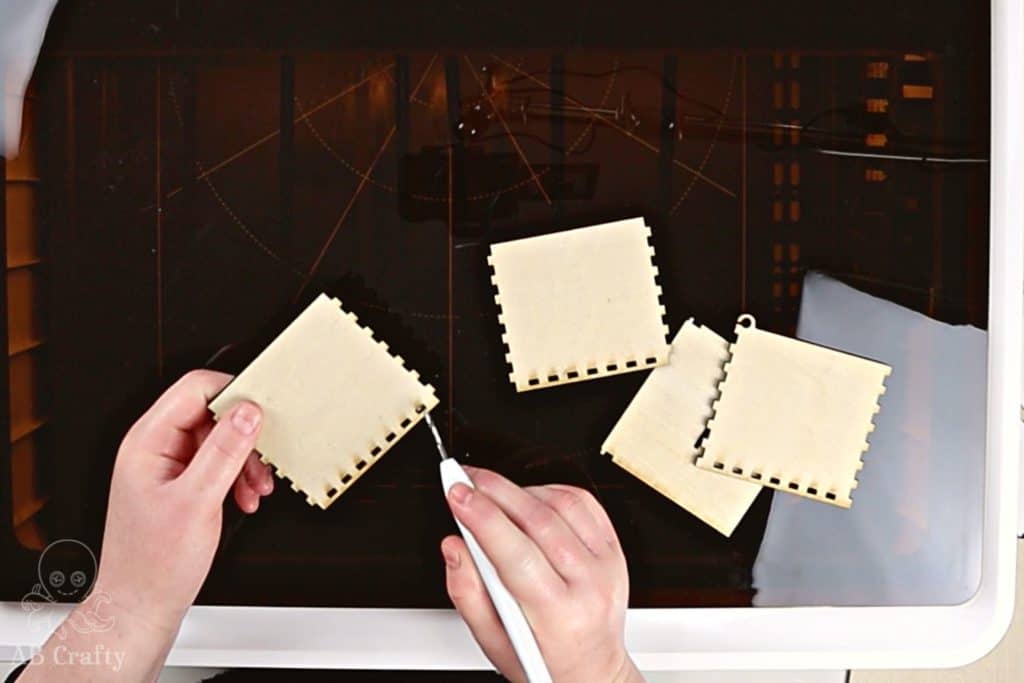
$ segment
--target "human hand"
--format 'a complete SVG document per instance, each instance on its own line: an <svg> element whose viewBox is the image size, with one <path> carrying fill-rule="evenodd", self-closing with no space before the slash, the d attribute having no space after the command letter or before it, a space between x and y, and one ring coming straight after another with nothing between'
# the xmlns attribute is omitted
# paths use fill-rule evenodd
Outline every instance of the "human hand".
<svg viewBox="0 0 1024 683"><path fill-rule="evenodd" d="M215 425L207 409L207 402L232 379L223 373L201 370L187 374L165 392L130 429L119 447L113 473L99 570L93 590L44 645L18 680L31 681L156 680L188 606L192 604L209 570L220 537L223 501L230 489L243 512L255 512L261 496L272 492L272 474L253 452L262 419L258 405L242 401ZM118 654L94 665L70 665L62 653L101 651ZM80 628L77 623L93 624L102 619L102 628Z"/></svg>
<svg viewBox="0 0 1024 683"><path fill-rule="evenodd" d="M449 504L456 518L474 535L511 594L519 602L537 640L555 683L643 681L625 649L623 632L628 596L628 576L626 562L613 527L602 506L587 492L571 486L557 485L521 488L490 470L465 467L476 489L457 484L448 493ZM449 596L484 652L500 673L516 683L527 680L461 536L449 536L442 541Z"/></svg>
<svg viewBox="0 0 1024 683"><path fill-rule="evenodd" d="M207 409L208 402L231 380L231 375L205 370L191 371L171 386L129 430L120 446L114 468L96 588L105 592L119 609L173 631L196 596L210 569L222 527L222 503L230 489L239 508L248 513L256 512L260 498L273 490L273 475L253 451L261 424L261 410L253 403L241 402L216 424Z"/></svg>

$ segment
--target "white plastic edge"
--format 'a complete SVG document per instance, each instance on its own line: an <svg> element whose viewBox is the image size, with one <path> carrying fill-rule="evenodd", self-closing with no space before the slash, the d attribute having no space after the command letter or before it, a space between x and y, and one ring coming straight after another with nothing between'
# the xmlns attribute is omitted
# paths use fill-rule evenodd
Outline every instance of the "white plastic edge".
<svg viewBox="0 0 1024 683"><path fill-rule="evenodd" d="M1024 60L1024 5L1016 0L992 1L992 113L988 427L982 577L978 593L961 606L938 607L647 609L629 611L626 643L641 670L931 668L962 666L987 654L1005 634L1013 612L1019 471L1022 287L1024 280L1024 208L1022 67ZM490 668L458 617L450 610L343 609L198 606L190 610L168 660L169 665L418 669L471 669ZM0 603L0 659L25 658L28 647L38 646L48 634L32 631L27 615L18 603ZM55 616L67 611L65 607L54 607Z"/></svg>

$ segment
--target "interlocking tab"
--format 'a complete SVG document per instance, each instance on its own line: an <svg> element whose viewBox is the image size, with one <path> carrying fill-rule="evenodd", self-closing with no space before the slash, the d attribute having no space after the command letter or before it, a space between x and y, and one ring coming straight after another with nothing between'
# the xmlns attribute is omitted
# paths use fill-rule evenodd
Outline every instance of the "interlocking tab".
<svg viewBox="0 0 1024 683"><path fill-rule="evenodd" d="M305 494L309 503L325 509L384 454L438 402L432 387L420 383L416 372L405 368L401 358L390 354L385 343L374 339L371 329L359 325L354 315L343 310L339 301L322 294L209 404L217 420L242 398L262 406L263 424L257 445L262 461L272 466L279 477L290 479L292 488Z"/></svg>
<svg viewBox="0 0 1024 683"><path fill-rule="evenodd" d="M688 319L677 333L672 343L668 363L652 371L620 418L602 446L602 452L612 454L612 461L724 535L731 535L762 487L752 483L725 477L695 467L697 444L712 413L712 402L716 398L724 364L728 358L728 343L712 331Z"/></svg>
<svg viewBox="0 0 1024 683"><path fill-rule="evenodd" d="M663 321L664 307L658 302L661 291L656 281L657 270L652 262L653 250L648 241L651 232L640 217L492 245L488 262L493 270L492 281L496 289L499 318L511 368L510 379L519 392L663 365L668 358L667 328Z"/></svg>
<svg viewBox="0 0 1024 683"><path fill-rule="evenodd" d="M852 504L851 495L873 425L890 367L881 363L757 329L753 316L740 316L725 373L697 465L702 468L846 508Z"/></svg>

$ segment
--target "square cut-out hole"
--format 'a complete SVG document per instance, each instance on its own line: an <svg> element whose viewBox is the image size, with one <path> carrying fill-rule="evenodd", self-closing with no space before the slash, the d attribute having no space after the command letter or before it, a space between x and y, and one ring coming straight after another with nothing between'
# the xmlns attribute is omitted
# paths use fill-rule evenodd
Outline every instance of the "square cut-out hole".
<svg viewBox="0 0 1024 683"><path fill-rule="evenodd" d="M405 418L400 424L400 428L404 428L408 427L411 421L409 418Z"/></svg>
<svg viewBox="0 0 1024 683"><path fill-rule="evenodd" d="M528 385L531 386L536 386L540 384L540 380L537 378L530 378L528 381Z"/></svg>
<svg viewBox="0 0 1024 683"><path fill-rule="evenodd" d="M327 497L329 498L333 497L338 493L338 489L334 487L329 487L326 492Z"/></svg>
<svg viewBox="0 0 1024 683"><path fill-rule="evenodd" d="M587 375L590 376L597 375L599 371L597 367L587 368Z"/></svg>
<svg viewBox="0 0 1024 683"><path fill-rule="evenodd" d="M630 360L625 363L626 368L634 368L638 366L638 364L636 360Z"/></svg>
<svg viewBox="0 0 1024 683"><path fill-rule="evenodd" d="M422 413L426 409L426 405L420 404L416 406L415 411L418 414Z"/></svg>
<svg viewBox="0 0 1024 683"><path fill-rule="evenodd" d="M724 463L720 462L715 462L713 465L714 468L720 470L724 470Z"/></svg>
<svg viewBox="0 0 1024 683"><path fill-rule="evenodd" d="M826 499L831 500L836 500L836 494L833 492L827 492L825 495Z"/></svg>
<svg viewBox="0 0 1024 683"><path fill-rule="evenodd" d="M349 473L347 473L342 477L341 482L344 485L346 485L352 481L353 477L353 475Z"/></svg>
<svg viewBox="0 0 1024 683"><path fill-rule="evenodd" d="M367 464L365 460L359 460L355 465L355 466L357 470L361 470L365 468Z"/></svg>
<svg viewBox="0 0 1024 683"><path fill-rule="evenodd" d="M743 468L739 467L733 467L732 469L732 473L738 475L742 475L743 473Z"/></svg>
<svg viewBox="0 0 1024 683"><path fill-rule="evenodd" d="M386 436L385 441L389 442L393 441L396 437L395 433L391 432Z"/></svg>
<svg viewBox="0 0 1024 683"><path fill-rule="evenodd" d="M769 480L770 484L777 486L781 483L779 478L777 477L771 477Z"/></svg>
<svg viewBox="0 0 1024 683"><path fill-rule="evenodd" d="M799 490L799 484L795 482L791 482L788 484L788 488L795 491Z"/></svg>
<svg viewBox="0 0 1024 683"><path fill-rule="evenodd" d="M380 454L382 450L380 446L375 446L370 452L371 456L376 456Z"/></svg>
<svg viewBox="0 0 1024 683"><path fill-rule="evenodd" d="M750 476L751 476L752 479L759 481L762 479L762 474L759 472L752 472Z"/></svg>
<svg viewBox="0 0 1024 683"><path fill-rule="evenodd" d="M654 357L649 357L645 359L645 364L649 365L653 365L657 363L657 359Z"/></svg>
<svg viewBox="0 0 1024 683"><path fill-rule="evenodd" d="M817 488L813 487L808 487L807 490L807 494L810 495L814 496L818 494Z"/></svg>
<svg viewBox="0 0 1024 683"><path fill-rule="evenodd" d="M574 370L572 371L568 371L567 374L567 378L570 379L575 379L579 377L579 372Z"/></svg>
<svg viewBox="0 0 1024 683"><path fill-rule="evenodd" d="M618 365L613 363L606 365L606 370L609 372L614 372L618 370Z"/></svg>
<svg viewBox="0 0 1024 683"><path fill-rule="evenodd" d="M559 380L559 376L556 374L549 374L547 378L548 382L556 382Z"/></svg>

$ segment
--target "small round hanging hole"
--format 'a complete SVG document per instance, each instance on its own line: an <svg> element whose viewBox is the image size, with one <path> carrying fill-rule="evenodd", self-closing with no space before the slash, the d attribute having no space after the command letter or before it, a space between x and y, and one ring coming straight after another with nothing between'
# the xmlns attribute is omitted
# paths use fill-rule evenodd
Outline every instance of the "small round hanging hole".
<svg viewBox="0 0 1024 683"><path fill-rule="evenodd" d="M738 318L737 323L740 326L747 328L756 328L756 320L752 315L748 314L743 314Z"/></svg>

